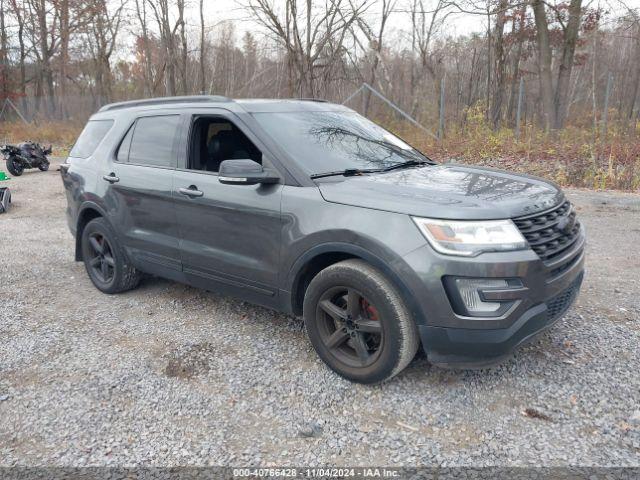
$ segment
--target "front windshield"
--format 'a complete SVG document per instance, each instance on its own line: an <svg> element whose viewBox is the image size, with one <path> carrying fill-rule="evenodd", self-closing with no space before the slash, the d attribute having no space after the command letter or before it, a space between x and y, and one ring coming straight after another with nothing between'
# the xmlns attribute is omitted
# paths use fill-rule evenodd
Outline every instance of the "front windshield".
<svg viewBox="0 0 640 480"><path fill-rule="evenodd" d="M253 114L263 128L312 175L351 169L382 169L408 162L422 162L429 161L426 157L399 138L367 119L354 112L316 111L312 112L258 113Z"/></svg>

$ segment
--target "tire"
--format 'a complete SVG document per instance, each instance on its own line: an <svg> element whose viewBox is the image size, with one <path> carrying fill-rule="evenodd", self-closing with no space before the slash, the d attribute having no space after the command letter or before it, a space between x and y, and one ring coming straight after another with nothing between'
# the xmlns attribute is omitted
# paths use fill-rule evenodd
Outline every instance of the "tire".
<svg viewBox="0 0 640 480"><path fill-rule="evenodd" d="M49 170L49 166L50 166L48 162L44 162L40 164L39 163L38 169L44 172Z"/></svg>
<svg viewBox="0 0 640 480"><path fill-rule="evenodd" d="M309 338L319 356L332 370L351 381L367 384L379 383L391 378L403 370L413 359L419 347L419 338L416 325L396 289L384 275L364 261L354 259L340 262L325 269L313 278L305 293L303 308L304 321Z"/></svg>
<svg viewBox="0 0 640 480"><path fill-rule="evenodd" d="M20 162L16 161L11 157L6 160L6 166L8 171L14 176L21 176L24 170L24 168Z"/></svg>
<svg viewBox="0 0 640 480"><path fill-rule="evenodd" d="M141 278L141 273L130 264L123 250L117 241L115 233L107 221L100 217L90 221L82 231L81 244L83 260L88 274L95 287L104 293L111 294L127 291L137 287Z"/></svg>

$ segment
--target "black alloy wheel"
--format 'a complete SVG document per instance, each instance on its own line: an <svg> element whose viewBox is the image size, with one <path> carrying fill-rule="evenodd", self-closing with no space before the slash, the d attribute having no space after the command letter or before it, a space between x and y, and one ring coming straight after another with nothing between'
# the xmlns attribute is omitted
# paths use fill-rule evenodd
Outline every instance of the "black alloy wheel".
<svg viewBox="0 0 640 480"><path fill-rule="evenodd" d="M88 274L95 287L104 293L111 294L127 291L138 286L142 274L129 262L124 250L118 245L117 236L111 226L104 218L99 217L90 221L81 232L81 243L82 257Z"/></svg>
<svg viewBox="0 0 640 480"><path fill-rule="evenodd" d="M325 292L318 303L317 313L318 332L323 343L336 357L346 364L355 367L366 367L375 362L379 355L384 341L384 331L378 317L378 311L360 292L353 288L341 287L333 287Z"/></svg>
<svg viewBox="0 0 640 480"><path fill-rule="evenodd" d="M111 283L115 275L115 262L112 248L107 238L98 232L93 232L88 236L91 255L88 262L91 267L96 278L105 284Z"/></svg>
<svg viewBox="0 0 640 480"><path fill-rule="evenodd" d="M368 384L379 383L389 379L404 369L414 357L419 345L419 338L416 325L396 287L382 272L360 259L349 259L334 264L319 272L310 282L305 291L303 313L307 334L319 357L335 372L352 381Z"/></svg>

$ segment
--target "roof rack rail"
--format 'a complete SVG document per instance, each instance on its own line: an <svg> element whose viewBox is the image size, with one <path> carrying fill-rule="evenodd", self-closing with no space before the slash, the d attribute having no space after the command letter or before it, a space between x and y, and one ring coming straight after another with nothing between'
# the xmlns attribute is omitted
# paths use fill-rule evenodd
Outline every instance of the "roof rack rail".
<svg viewBox="0 0 640 480"><path fill-rule="evenodd" d="M309 101L321 103L329 103L329 101L325 99L311 98L300 98L296 100L305 101Z"/></svg>
<svg viewBox="0 0 640 480"><path fill-rule="evenodd" d="M187 103L221 102L228 102L233 101L229 98L224 96L214 95L194 95L190 96L183 96L161 97L118 102L105 105L99 109L99 112L109 111L123 108L127 108L139 106L160 105L164 104Z"/></svg>

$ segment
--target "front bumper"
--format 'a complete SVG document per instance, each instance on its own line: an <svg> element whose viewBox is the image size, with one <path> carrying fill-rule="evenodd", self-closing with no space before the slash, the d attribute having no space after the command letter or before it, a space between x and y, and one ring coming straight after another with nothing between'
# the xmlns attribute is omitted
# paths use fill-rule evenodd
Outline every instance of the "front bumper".
<svg viewBox="0 0 640 480"><path fill-rule="evenodd" d="M423 346L427 352L430 362L443 367L466 368L481 368L497 364L506 357L518 346L555 324L571 306L577 297L583 278L583 271L567 289L547 302L535 306L529 309L508 328L500 329L469 329L434 327L426 325L419 325L419 331Z"/></svg>
<svg viewBox="0 0 640 480"><path fill-rule="evenodd" d="M460 368L480 368L497 363L510 354L515 348L551 326L571 307L578 295L584 275L584 252L585 238L583 230L579 239L571 249L551 264L543 261L531 250L480 255L474 259L458 258L440 255L427 248L412 252L403 258L420 278L421 286L413 288L415 297L420 304L420 317L417 321L422 344L430 362L440 366ZM448 276L490 278L517 279L523 287L521 296L512 308L499 317L478 317L462 316L455 312L450 299L443 285L443 278Z"/></svg>

